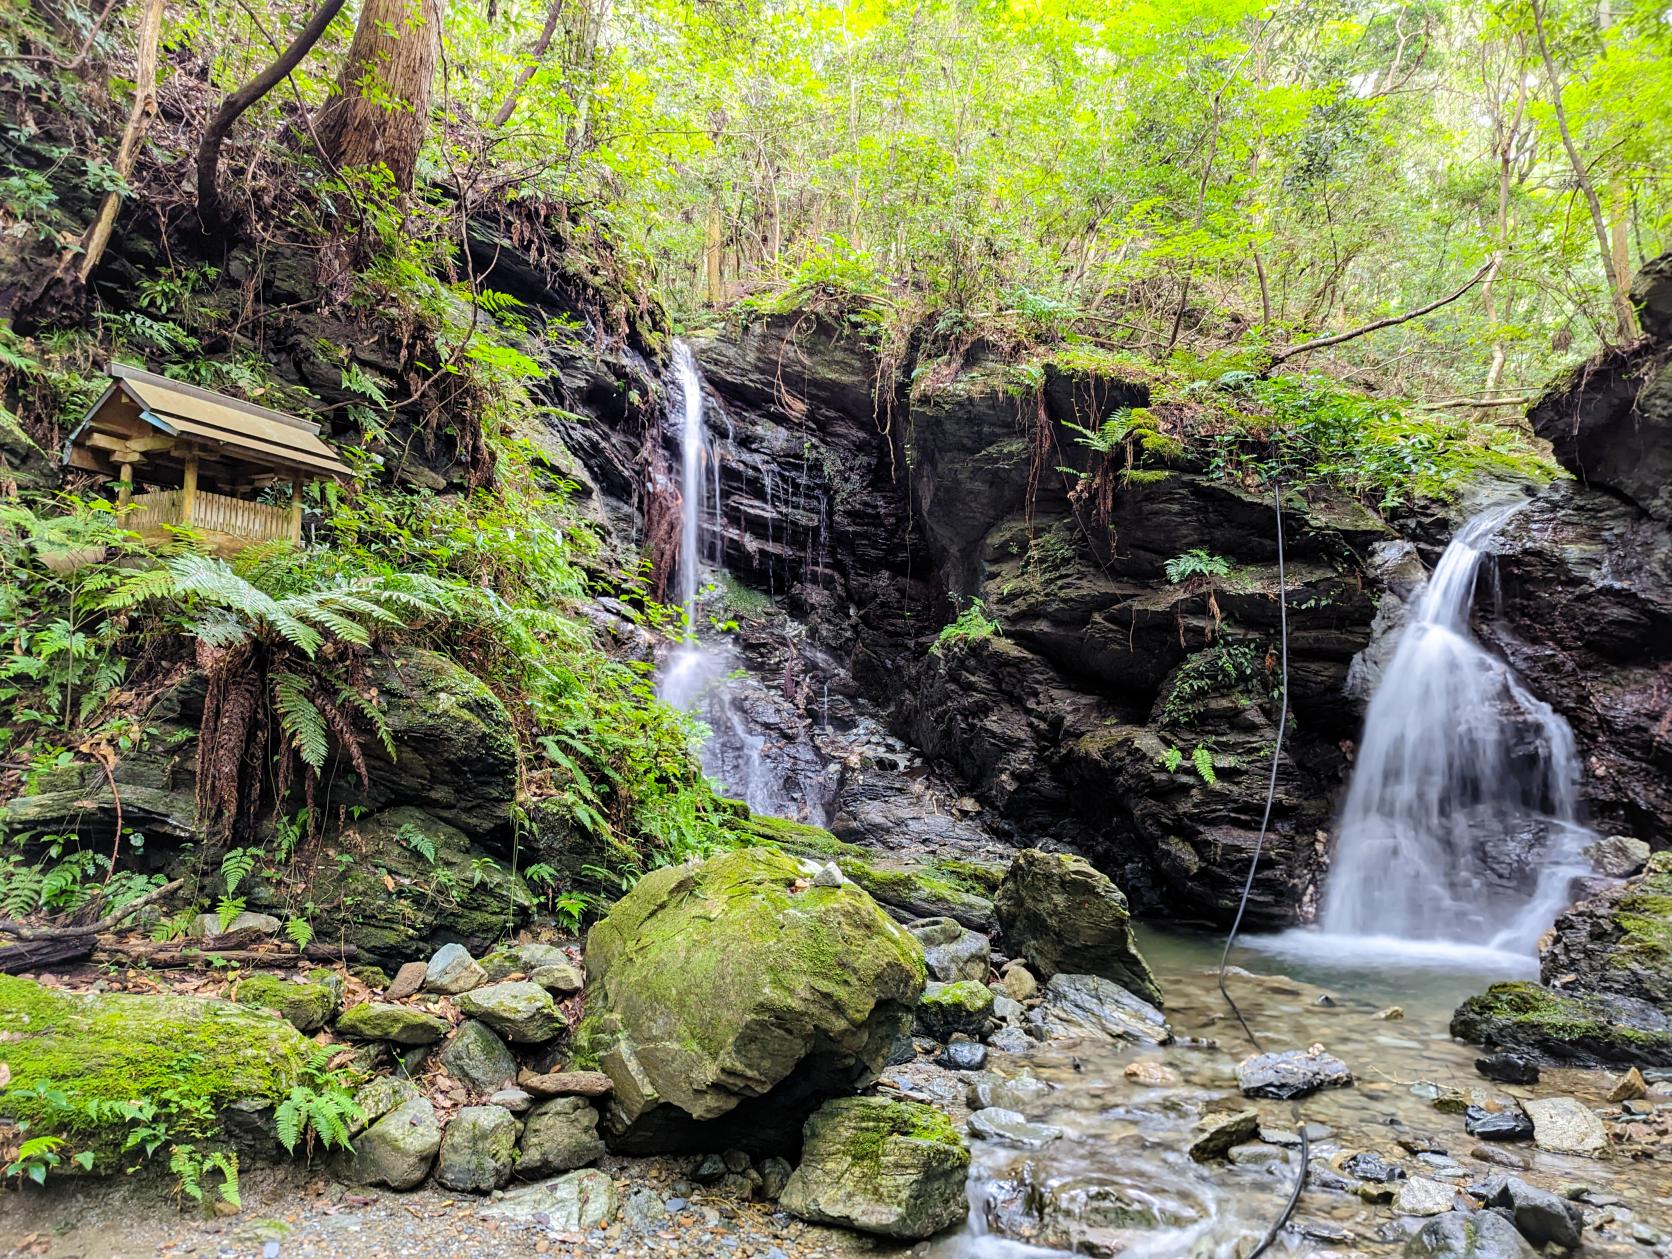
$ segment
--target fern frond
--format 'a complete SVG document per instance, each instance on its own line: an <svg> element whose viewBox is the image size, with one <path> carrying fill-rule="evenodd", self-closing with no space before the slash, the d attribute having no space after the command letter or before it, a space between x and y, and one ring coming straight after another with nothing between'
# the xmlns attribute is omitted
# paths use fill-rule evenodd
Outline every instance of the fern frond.
<svg viewBox="0 0 1672 1259"><path fill-rule="evenodd" d="M330 747L329 734L326 721L308 693L308 681L293 673L283 672L274 678L274 701L280 717L281 730L306 765L316 774L322 772Z"/></svg>

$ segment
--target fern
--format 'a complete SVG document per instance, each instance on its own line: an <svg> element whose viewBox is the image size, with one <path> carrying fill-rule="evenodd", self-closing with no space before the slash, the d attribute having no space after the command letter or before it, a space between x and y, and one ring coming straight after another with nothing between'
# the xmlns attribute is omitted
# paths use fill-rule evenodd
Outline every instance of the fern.
<svg viewBox="0 0 1672 1259"><path fill-rule="evenodd" d="M1173 584L1181 584L1193 578L1208 579L1227 576L1230 571L1229 561L1200 548L1194 548L1167 561L1165 565L1165 573L1168 581Z"/></svg>
<svg viewBox="0 0 1672 1259"><path fill-rule="evenodd" d="M289 938L299 951L305 951L311 943L314 937L314 932L310 923L306 919L293 917L284 922L284 934Z"/></svg>
<svg viewBox="0 0 1672 1259"><path fill-rule="evenodd" d="M295 1085L275 1110L275 1128L278 1139L288 1152L294 1154L298 1145L306 1140L310 1147L315 1138L323 1148L350 1149L350 1127L364 1117L347 1090L327 1081L322 1089L303 1084Z"/></svg>
<svg viewBox="0 0 1672 1259"><path fill-rule="evenodd" d="M230 897L234 895L238 888L253 870L259 855L258 850L251 848L235 848L228 851L223 857L220 867L220 872L225 885L226 896Z"/></svg>
<svg viewBox="0 0 1672 1259"><path fill-rule="evenodd" d="M326 721L308 694L308 682L295 673L284 672L276 675L274 682L274 697L280 720L281 729L305 764L317 774L323 769L330 747L329 733Z"/></svg>
<svg viewBox="0 0 1672 1259"><path fill-rule="evenodd" d="M1212 755L1208 748L1198 745L1193 750L1191 756L1192 763L1198 774L1207 785L1215 785L1217 781Z"/></svg>
<svg viewBox="0 0 1672 1259"><path fill-rule="evenodd" d="M396 833L396 838L410 849L425 858L428 864L435 865L438 860L438 851L433 840L414 824L407 822L401 824Z"/></svg>
<svg viewBox="0 0 1672 1259"><path fill-rule="evenodd" d="M245 909L245 899L224 896L217 902L216 911L220 931L225 932L228 927Z"/></svg>
<svg viewBox="0 0 1672 1259"><path fill-rule="evenodd" d="M1169 774L1178 770L1183 760L1183 753L1178 747L1168 746L1160 758L1161 763Z"/></svg>

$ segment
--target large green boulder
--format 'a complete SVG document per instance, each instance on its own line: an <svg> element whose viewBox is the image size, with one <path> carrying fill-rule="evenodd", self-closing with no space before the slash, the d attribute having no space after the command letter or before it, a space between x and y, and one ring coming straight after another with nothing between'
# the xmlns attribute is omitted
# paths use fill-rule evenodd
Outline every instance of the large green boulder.
<svg viewBox="0 0 1672 1259"><path fill-rule="evenodd" d="M256 974L239 981L236 991L236 999L240 1004L260 1007L276 1011L301 1032L310 1033L317 1031L331 1020L338 1007L338 994L324 983L286 981L272 975Z"/></svg>
<svg viewBox="0 0 1672 1259"><path fill-rule="evenodd" d="M278 1103L299 1080L315 1046L286 1021L262 1010L225 1001L170 994L66 993L18 977L0 976L0 1058L11 1078L0 1106L0 1118L31 1122L31 1134L65 1136L69 1152L93 1151L101 1167L118 1156L128 1124L88 1103L121 1103L172 1096L215 1112L235 1109L244 1113ZM70 1111L50 1106L36 1090L49 1085L78 1104Z"/></svg>
<svg viewBox="0 0 1672 1259"><path fill-rule="evenodd" d="M590 931L585 955L588 981L585 1016L576 1038L578 1062L603 1069L615 1085L607 1123L612 1146L631 1151L689 1148L719 1141L759 1148L792 1145L804 1116L823 1099L852 1091L876 1078L897 1038L908 1030L926 977L920 944L853 882L821 887L810 879L815 867L777 851L748 849L650 873Z"/></svg>
<svg viewBox="0 0 1672 1259"><path fill-rule="evenodd" d="M802 1160L779 1195L780 1208L802 1219L911 1241L926 1238L964 1221L968 1210L966 1184L971 1157L962 1137L943 1113L927 1105L870 1097L831 1100L810 1117L805 1126Z"/></svg>
<svg viewBox="0 0 1672 1259"><path fill-rule="evenodd" d="M1007 944L1045 981L1058 974L1089 974L1108 979L1155 1006L1163 1004L1160 987L1134 942L1127 899L1113 881L1078 856L1032 849L1018 853L1000 885L994 910Z"/></svg>
<svg viewBox="0 0 1672 1259"><path fill-rule="evenodd" d="M363 1002L347 1009L338 1019L335 1029L342 1035L363 1040L385 1041L408 1047L435 1043L448 1033L450 1026L447 1020L414 1007L393 1003Z"/></svg>

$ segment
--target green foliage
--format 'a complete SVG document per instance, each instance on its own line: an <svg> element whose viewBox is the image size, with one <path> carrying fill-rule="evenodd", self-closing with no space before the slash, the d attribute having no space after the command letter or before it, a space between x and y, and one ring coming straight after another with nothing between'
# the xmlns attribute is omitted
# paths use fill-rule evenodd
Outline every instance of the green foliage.
<svg viewBox="0 0 1672 1259"><path fill-rule="evenodd" d="M963 605L955 619L940 630L930 651L938 654L949 645L989 638L1001 632L999 623L988 615L983 601L977 597L971 597Z"/></svg>
<svg viewBox="0 0 1672 1259"><path fill-rule="evenodd" d="M1230 572L1230 562L1201 548L1193 548L1167 561L1165 568L1166 579L1175 586L1195 579L1208 580L1227 576Z"/></svg>
<svg viewBox="0 0 1672 1259"><path fill-rule="evenodd" d="M237 1153L230 1150L216 1150L201 1154L193 1144L181 1144L171 1148L168 1166L170 1172L177 1176L179 1192L199 1203L204 1201L204 1179L211 1172L218 1172L221 1178L218 1188L220 1198L236 1209L242 1206L239 1189Z"/></svg>
<svg viewBox="0 0 1672 1259"><path fill-rule="evenodd" d="M333 1050L323 1046L308 1067L308 1078L291 1089L275 1110L275 1133L287 1152L294 1154L300 1144L311 1155L316 1142L323 1149L350 1149L350 1129L364 1117L351 1092L328 1071L327 1064Z"/></svg>

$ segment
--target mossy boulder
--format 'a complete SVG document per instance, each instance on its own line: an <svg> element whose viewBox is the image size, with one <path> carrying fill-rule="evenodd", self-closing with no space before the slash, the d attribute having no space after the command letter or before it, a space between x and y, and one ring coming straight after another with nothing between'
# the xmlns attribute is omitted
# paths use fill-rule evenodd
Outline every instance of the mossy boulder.
<svg viewBox="0 0 1672 1259"><path fill-rule="evenodd" d="M341 1175L352 1183L381 1185L396 1190L414 1189L425 1180L441 1144L442 1128L433 1105L421 1096L398 1104L355 1138L352 1149L339 1154L336 1165Z"/></svg>
<svg viewBox="0 0 1672 1259"><path fill-rule="evenodd" d="M810 883L811 866L773 849L748 849L649 873L591 930L585 955L588 981L585 1018L576 1035L577 1065L601 1067L615 1084L608 1125L612 1145L629 1150L717 1147L725 1141L763 1149L791 1145L805 1115L823 1099L854 1090L876 1078L897 1038L908 1030L925 981L924 953L916 941L852 881L831 888Z"/></svg>
<svg viewBox="0 0 1672 1259"><path fill-rule="evenodd" d="M458 998L459 1007L468 1015L483 1022L508 1041L521 1044L540 1044L552 1039L567 1026L565 1019L546 989L529 980L496 983L476 988Z"/></svg>
<svg viewBox="0 0 1672 1259"><path fill-rule="evenodd" d="M835 861L840 871L905 922L938 917L951 918L976 931L991 932L994 923L992 898L1002 877L1002 868L954 858L900 859L844 842L822 828L791 820L761 815L747 815L740 819L739 830L761 843L770 844L794 856Z"/></svg>
<svg viewBox="0 0 1672 1259"><path fill-rule="evenodd" d="M306 1033L315 1032L328 1023L337 1011L339 1000L336 990L324 983L286 981L275 976L257 974L241 980L237 986L235 998L239 1004L265 1008L279 1013L299 1031Z"/></svg>
<svg viewBox="0 0 1672 1259"><path fill-rule="evenodd" d="M440 1060L449 1074L476 1094L487 1095L509 1084L517 1075L517 1062L504 1042L487 1024L471 1019L463 1023L441 1051Z"/></svg>
<svg viewBox="0 0 1672 1259"><path fill-rule="evenodd" d="M1566 995L1527 981L1493 984L1485 993L1467 999L1454 1014L1449 1029L1457 1038L1493 1049L1511 1050L1557 1061L1593 1064L1672 1066L1672 1013L1644 1002L1603 995Z"/></svg>
<svg viewBox="0 0 1672 1259"><path fill-rule="evenodd" d="M510 1112L498 1105L462 1107L448 1122L442 1135L435 1172L435 1181L445 1188L457 1191L485 1193L503 1187L511 1175L521 1123Z"/></svg>
<svg viewBox="0 0 1672 1259"><path fill-rule="evenodd" d="M84 1103L160 1099L170 1093L215 1112L258 1109L277 1103L300 1078L315 1046L286 1021L266 1012L232 1002L168 994L67 993L16 977L0 976L0 1060L9 1068L10 1082L0 1117L31 1122L34 1135L64 1135L72 1151L94 1151L100 1168L117 1157L127 1127L119 1120L91 1118ZM79 1104L72 1112L55 1111L29 1093L48 1084Z"/></svg>
<svg viewBox="0 0 1672 1259"><path fill-rule="evenodd" d="M432 1045L448 1033L450 1026L446 1019L413 1007L392 1003L362 1002L344 1011L337 1021L336 1030L342 1035L363 1040L385 1041L404 1046Z"/></svg>
<svg viewBox="0 0 1672 1259"><path fill-rule="evenodd" d="M995 1001L994 993L983 984L972 980L961 980L948 983L934 982L927 984L916 1011L916 1024L919 1031L935 1040L946 1042L959 1032L978 1039L983 1036L992 1020Z"/></svg>
<svg viewBox="0 0 1672 1259"><path fill-rule="evenodd" d="M1163 1005L1160 987L1134 942L1127 899L1111 879L1077 856L1031 849L1018 853L998 890L994 908L1006 942L1044 981L1060 973L1096 975L1112 981L1154 1006Z"/></svg>
<svg viewBox="0 0 1672 1259"><path fill-rule="evenodd" d="M962 1137L943 1113L925 1104L855 1096L828 1102L810 1117L805 1126L802 1159L780 1194L779 1207L799 1218L905 1240L920 1240L963 1222L969 1209L965 1185L971 1157Z"/></svg>
<svg viewBox="0 0 1672 1259"><path fill-rule="evenodd" d="M325 909L314 919L320 940L341 940L358 948L363 956L390 966L433 953L439 943L457 942L473 953L484 949L531 914L535 900L522 879L510 873L508 860L475 843L459 829L417 806L401 805L357 820L327 843L323 858L309 872L310 895ZM272 909L282 905L283 889L259 884L251 894L251 901Z"/></svg>
<svg viewBox="0 0 1672 1259"><path fill-rule="evenodd" d="M1642 873L1572 907L1559 917L1541 957L1541 973L1545 983L1584 993L1609 994L1672 1009L1672 851L1651 855Z"/></svg>

